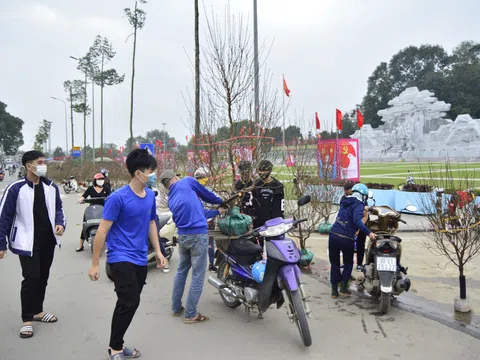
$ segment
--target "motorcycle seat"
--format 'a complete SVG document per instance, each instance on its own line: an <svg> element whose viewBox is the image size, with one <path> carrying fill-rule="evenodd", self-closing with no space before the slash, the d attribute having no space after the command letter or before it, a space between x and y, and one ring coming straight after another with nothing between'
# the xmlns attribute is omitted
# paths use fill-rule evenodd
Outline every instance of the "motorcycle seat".
<svg viewBox="0 0 480 360"><path fill-rule="evenodd" d="M69 179L71 180L75 178L75 176L70 176Z"/></svg>
<svg viewBox="0 0 480 360"><path fill-rule="evenodd" d="M164 226L167 224L171 217L171 215L160 215L158 216L159 222L159 230Z"/></svg>
<svg viewBox="0 0 480 360"><path fill-rule="evenodd" d="M263 248L260 246L248 240L240 239L239 240L235 240L231 241L228 251L228 253L235 254L233 255L246 256L257 255L263 252Z"/></svg>

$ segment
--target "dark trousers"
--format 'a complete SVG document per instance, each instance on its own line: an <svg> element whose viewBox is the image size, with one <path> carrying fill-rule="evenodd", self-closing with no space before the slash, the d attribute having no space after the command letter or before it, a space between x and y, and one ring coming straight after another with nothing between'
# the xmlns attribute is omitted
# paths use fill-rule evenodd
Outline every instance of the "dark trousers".
<svg viewBox="0 0 480 360"><path fill-rule="evenodd" d="M336 287L339 282L348 282L351 276L353 267L354 247L354 241L350 239L339 236L333 233L330 233L329 238L329 258L331 266L330 280L332 285ZM344 265L343 271L341 274L340 265L340 252L342 252Z"/></svg>
<svg viewBox="0 0 480 360"><path fill-rule="evenodd" d="M356 240L357 248L357 265L363 265L364 258L365 254L365 248L366 236L368 236L361 231L360 231L358 235Z"/></svg>
<svg viewBox="0 0 480 360"><path fill-rule="evenodd" d="M147 266L140 266L127 262L120 262L118 263L111 263L110 266L117 296L117 302L114 310L111 327L110 347L115 351L119 351L123 349L124 340L124 336L129 326L140 303L140 296L147 277Z"/></svg>
<svg viewBox="0 0 480 360"><path fill-rule="evenodd" d="M53 245L45 246L40 249L33 249L33 257L23 256L19 256L22 272L23 279L21 287L22 321L27 322L32 321L34 315L43 312L43 305L51 266L53 261L55 246Z"/></svg>
<svg viewBox="0 0 480 360"><path fill-rule="evenodd" d="M209 237L208 248L208 254L210 266L214 264L214 251L215 253L214 239L213 237Z"/></svg>

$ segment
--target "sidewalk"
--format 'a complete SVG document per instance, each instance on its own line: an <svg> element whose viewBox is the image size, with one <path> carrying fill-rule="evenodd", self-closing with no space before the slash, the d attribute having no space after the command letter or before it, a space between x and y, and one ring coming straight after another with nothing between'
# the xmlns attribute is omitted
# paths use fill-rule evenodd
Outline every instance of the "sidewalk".
<svg viewBox="0 0 480 360"><path fill-rule="evenodd" d="M403 250L402 264L408 267L408 276L413 283L409 293L405 293L399 296L399 300L414 293L418 298L417 300L425 299L434 303L444 305L453 312L453 299L459 296L459 289L458 270L454 264L449 263L445 257L432 254L426 247L424 243L430 243L428 233L410 232L401 234ZM315 254L316 262L313 268L327 280L330 268L328 256L328 235L321 235L315 232L307 241L307 248ZM467 285L467 297L476 313L480 315L480 256L470 261L465 270ZM411 226L419 226L420 222L416 220ZM354 270L352 275L356 277L361 275Z"/></svg>

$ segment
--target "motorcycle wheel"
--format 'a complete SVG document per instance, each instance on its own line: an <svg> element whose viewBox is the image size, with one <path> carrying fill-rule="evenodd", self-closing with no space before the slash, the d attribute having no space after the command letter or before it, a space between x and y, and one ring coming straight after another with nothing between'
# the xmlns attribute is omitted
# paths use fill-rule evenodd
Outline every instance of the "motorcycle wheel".
<svg viewBox="0 0 480 360"><path fill-rule="evenodd" d="M77 185L76 193L80 193L82 190L79 185L78 187Z"/></svg>
<svg viewBox="0 0 480 360"><path fill-rule="evenodd" d="M105 272L107 277L112 281L114 281L113 278L111 269L109 264L107 262L105 265Z"/></svg>
<svg viewBox="0 0 480 360"><path fill-rule="evenodd" d="M65 187L64 186L64 190L66 194L69 194L70 192L70 190Z"/></svg>
<svg viewBox="0 0 480 360"><path fill-rule="evenodd" d="M225 295L220 291L219 290L220 296L225 304L227 306L231 308L236 308L242 304L242 303L234 298ZM225 276L225 269L227 265L227 263L226 262L222 262L219 267L217 271L217 278L227 284L226 280L227 276Z"/></svg>
<svg viewBox="0 0 480 360"><path fill-rule="evenodd" d="M300 290L291 291L287 289L290 299L290 306L292 306L292 312L294 316L297 326L299 330L302 341L305 347L311 346L312 342L311 336L309 328L307 316L305 312L305 309L303 305L303 301L300 295Z"/></svg>
<svg viewBox="0 0 480 360"><path fill-rule="evenodd" d="M173 246L169 246L165 248L166 254L167 254L166 259L170 261L171 257L172 258L174 251L174 250ZM164 238L160 238L160 241L163 242L164 246L168 241L168 239Z"/></svg>
<svg viewBox="0 0 480 360"><path fill-rule="evenodd" d="M380 312L383 314L387 314L389 310L391 301L391 294L389 293L381 292L380 299Z"/></svg>

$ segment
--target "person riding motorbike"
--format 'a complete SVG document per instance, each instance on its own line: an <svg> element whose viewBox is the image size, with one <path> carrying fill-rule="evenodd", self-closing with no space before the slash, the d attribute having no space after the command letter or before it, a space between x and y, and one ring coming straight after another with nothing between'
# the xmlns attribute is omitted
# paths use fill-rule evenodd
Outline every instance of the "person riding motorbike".
<svg viewBox="0 0 480 360"><path fill-rule="evenodd" d="M252 191L254 204L254 212L253 221L254 229L263 226L265 222L274 218L279 217L283 218L285 205L284 194L284 185L279 181L270 175L274 165L268 160L261 160L257 166L257 171L260 178L256 181L254 190Z"/></svg>
<svg viewBox="0 0 480 360"><path fill-rule="evenodd" d="M104 186L105 190L111 193L111 184L110 180L108 176L109 173L107 169L103 168L100 171L100 172L104 177L105 181Z"/></svg>
<svg viewBox="0 0 480 360"><path fill-rule="evenodd" d="M357 184L352 187L352 195L348 195L340 201L340 208L336 220L332 226L329 236L329 258L331 266L330 280L332 288L331 296L335 299L340 295L350 295L348 287L353 267L355 233L359 230L368 235L370 239L375 240L376 235L366 227L362 220L364 216L365 204L368 198L368 187L363 184ZM343 273L341 273L340 254L342 252L344 266ZM341 288L339 294L338 285L341 282Z"/></svg>
<svg viewBox="0 0 480 360"><path fill-rule="evenodd" d="M215 260L215 242L213 237L209 236L208 248L209 266L209 271L213 272L217 272L217 268L214 264ZM199 168L194 172L194 177L201 185L205 186L208 184L210 173L208 169L204 168ZM207 220L215 217L219 214L218 211L205 209L205 215ZM208 223L209 229L210 230L215 227L215 223L212 221Z"/></svg>
<svg viewBox="0 0 480 360"><path fill-rule="evenodd" d="M253 182L251 174L252 165L249 161L243 160L239 163L238 167L240 174L240 178L235 184L234 188L236 192L240 191L244 192L242 199L240 201L240 212L252 217L254 216L255 210L253 202L254 200L252 190L253 192Z"/></svg>
<svg viewBox="0 0 480 360"><path fill-rule="evenodd" d="M92 185L87 188L87 189L77 202L78 203L83 203L85 199L89 197L92 198L105 198L110 195L110 191L105 188L105 176L101 173L96 173L93 179ZM82 229L80 237L80 246L76 250L76 252L80 252L84 250L85 237ZM83 222L85 222L85 216L84 214Z"/></svg>

